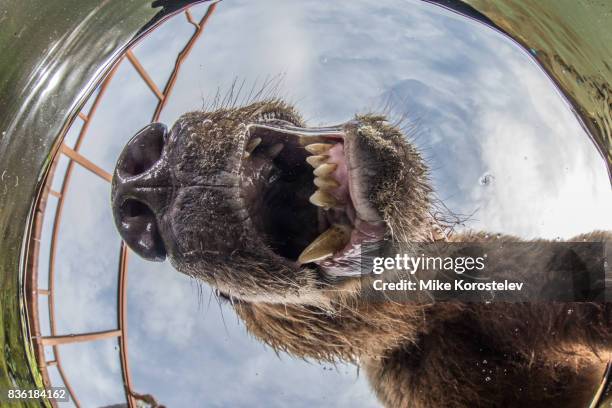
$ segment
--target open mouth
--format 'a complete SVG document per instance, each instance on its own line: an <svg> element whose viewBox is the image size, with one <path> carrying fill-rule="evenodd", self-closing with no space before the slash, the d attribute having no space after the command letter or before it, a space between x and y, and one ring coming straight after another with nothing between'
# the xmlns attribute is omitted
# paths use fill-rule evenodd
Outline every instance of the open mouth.
<svg viewBox="0 0 612 408"><path fill-rule="evenodd" d="M359 274L360 247L365 243L379 241L384 233L384 223L379 219L373 221L366 197L362 197L363 188L359 188L361 167L353 162L356 158L350 138L343 125L323 128L302 128L283 120L271 119L248 124L240 173L243 196L254 227L264 239L266 244L276 255L299 264L317 263L326 273L335 275Z"/></svg>

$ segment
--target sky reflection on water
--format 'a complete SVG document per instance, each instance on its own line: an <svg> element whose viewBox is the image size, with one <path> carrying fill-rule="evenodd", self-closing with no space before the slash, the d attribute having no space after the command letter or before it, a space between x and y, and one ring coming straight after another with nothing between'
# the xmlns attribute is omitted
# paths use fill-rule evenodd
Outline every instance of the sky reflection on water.
<svg viewBox="0 0 612 408"><path fill-rule="evenodd" d="M525 238L565 238L594 229L612 229L612 195L604 163L563 99L529 56L505 38L483 26L429 4L414 0L354 1L350 7L323 1L225 1L220 4L183 68L160 120L170 124L186 111L199 109L204 101L244 80L246 89L281 74L278 95L295 104L310 126L348 121L357 112L388 110L393 119L402 118L408 135L423 152L432 170L431 176L437 195L453 213L471 215L463 227L515 234ZM248 335L230 306L209 302L210 290L175 272L168 263L155 264L130 256L128 292L129 356L136 391L151 394L169 407L194 406L257 406L378 406L364 378L353 366L306 362L275 353ZM77 168L70 185L58 246L56 311L59 334L108 329L116 325L116 270L119 242L110 211L110 186L84 170ZM149 121L157 101L129 63L123 62L107 91L80 152L110 173L125 142ZM116 341L103 341L89 344L62 347L64 368L83 406L102 406L123 401ZM135 47L134 53L161 88L192 29L179 14ZM196 21L206 12L206 4L191 9Z"/></svg>

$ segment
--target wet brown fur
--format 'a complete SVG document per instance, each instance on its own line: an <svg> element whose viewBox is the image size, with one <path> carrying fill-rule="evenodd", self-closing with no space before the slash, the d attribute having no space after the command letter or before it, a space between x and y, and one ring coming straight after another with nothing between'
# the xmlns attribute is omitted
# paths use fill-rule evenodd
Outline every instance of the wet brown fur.
<svg viewBox="0 0 612 408"><path fill-rule="evenodd" d="M373 304L361 302L358 296L342 296L328 291L329 302L326 307L302 305L238 302L234 307L251 333L277 350L285 351L295 356L326 361L350 361L360 364L365 371L376 394L387 407L586 407L601 380L607 360L611 357L612 309L610 304L576 303L536 304L485 304L441 303L426 305L411 305L389 302ZM578 237L577 241L610 239L610 234L597 233Z"/></svg>
<svg viewBox="0 0 612 408"><path fill-rule="evenodd" d="M610 304L489 304L443 303L416 305L388 302L373 304L360 300L357 279L331 281L309 267L295 268L270 256L242 218L231 211L240 206L227 204L237 183L228 157L241 153L245 142L239 131L239 123L247 122L267 111L284 112L298 122L302 121L293 109L280 101L274 100L237 108L187 114L181 120L186 141L176 162L187 178L199 174L201 184L214 185L185 196L174 211L176 249L171 255L174 265L183 272L208 282L235 299L235 309L251 333L276 350L315 360L355 362L364 369L377 396L387 407L581 407L592 397L609 356L612 320ZM363 115L345 129L353 134L376 173L365 177L368 199L387 224L389 237L401 241L425 241L431 234L431 190L427 177L427 167L416 150L396 127L390 125L381 116ZM486 234L467 234L454 236L456 241L486 240ZM599 232L576 239L610 241L610 233Z"/></svg>

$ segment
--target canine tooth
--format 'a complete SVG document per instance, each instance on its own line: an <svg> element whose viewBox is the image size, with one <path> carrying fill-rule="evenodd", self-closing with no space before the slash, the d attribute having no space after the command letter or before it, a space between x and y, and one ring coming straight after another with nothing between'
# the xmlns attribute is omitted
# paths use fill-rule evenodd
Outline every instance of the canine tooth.
<svg viewBox="0 0 612 408"><path fill-rule="evenodd" d="M313 155L315 156L310 156L306 158L306 162L309 164L314 168L316 168L321 165L324 164L329 157L328 155Z"/></svg>
<svg viewBox="0 0 612 408"><path fill-rule="evenodd" d="M324 177L329 175L336 170L337 166L337 164L331 163L326 163L317 167L313 172L315 176L320 177Z"/></svg>
<svg viewBox="0 0 612 408"><path fill-rule="evenodd" d="M277 143L269 148L267 151L267 153L271 158L275 158L283 149L284 148L284 144L282 143Z"/></svg>
<svg viewBox="0 0 612 408"><path fill-rule="evenodd" d="M336 207L339 203L335 197L328 193L324 191L317 189L314 194L311 195L309 199L311 203L317 206L327 208L331 208Z"/></svg>
<svg viewBox="0 0 612 408"><path fill-rule="evenodd" d="M315 177L314 180L314 185L323 190L327 189L331 189L339 187L340 185L337 181L331 178Z"/></svg>
<svg viewBox="0 0 612 408"><path fill-rule="evenodd" d="M262 139L258 137L251 139L247 144L245 151L250 154L251 153L252 153L257 146L261 143Z"/></svg>
<svg viewBox="0 0 612 408"><path fill-rule="evenodd" d="M320 155L328 152L334 144L322 143L314 143L306 146L305 147L306 150L311 153L316 155Z"/></svg>
<svg viewBox="0 0 612 408"><path fill-rule="evenodd" d="M303 250L297 261L301 264L312 262L324 259L329 257L340 250L349 242L351 231L349 227L341 225L335 224L320 235Z"/></svg>

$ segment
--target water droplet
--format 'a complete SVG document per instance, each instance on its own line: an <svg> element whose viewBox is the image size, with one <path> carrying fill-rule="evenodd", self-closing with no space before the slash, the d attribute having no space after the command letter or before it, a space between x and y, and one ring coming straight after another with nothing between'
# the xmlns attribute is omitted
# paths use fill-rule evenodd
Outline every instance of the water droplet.
<svg viewBox="0 0 612 408"><path fill-rule="evenodd" d="M483 364L487 364L488 363L486 359L484 361L483 359Z"/></svg>
<svg viewBox="0 0 612 408"><path fill-rule="evenodd" d="M479 180L479 183L484 186L488 186L493 183L493 182L495 178L494 176L488 173L486 173L482 175Z"/></svg>
<svg viewBox="0 0 612 408"><path fill-rule="evenodd" d="M487 376L486 378L485 376L485 382L487 382L491 381L491 377Z"/></svg>
<svg viewBox="0 0 612 408"><path fill-rule="evenodd" d="M568 309L567 312L568 315L571 315L573 313L573 309Z"/></svg>

